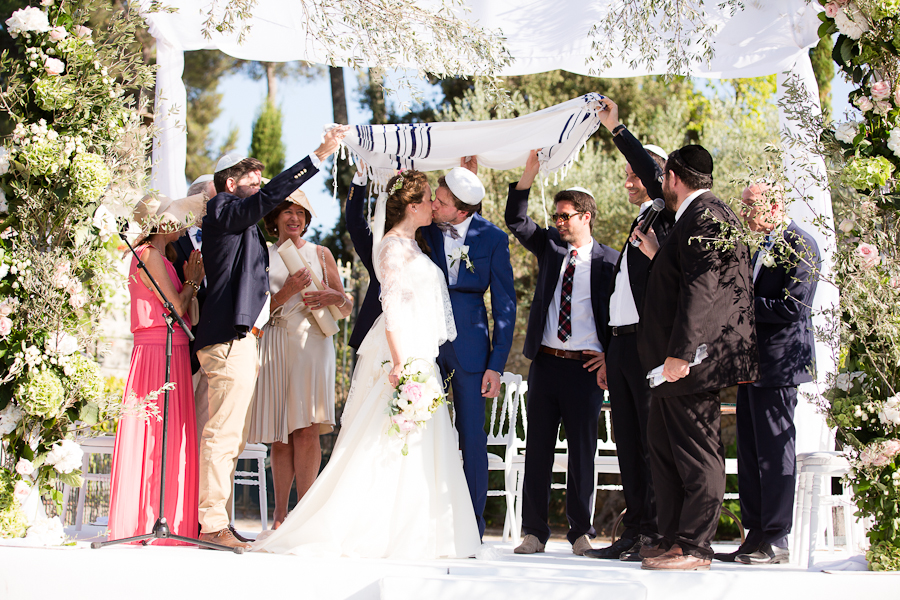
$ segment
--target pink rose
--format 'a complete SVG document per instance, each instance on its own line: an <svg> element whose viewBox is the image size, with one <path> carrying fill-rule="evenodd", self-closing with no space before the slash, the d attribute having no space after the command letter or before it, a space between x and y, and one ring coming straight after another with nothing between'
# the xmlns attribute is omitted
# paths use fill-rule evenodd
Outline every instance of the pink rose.
<svg viewBox="0 0 900 600"><path fill-rule="evenodd" d="M61 26L57 26L50 29L49 36L50 40L57 42L67 37L68 33L65 28Z"/></svg>
<svg viewBox="0 0 900 600"><path fill-rule="evenodd" d="M14 497L18 500L20 504L27 498L31 490L31 485L24 480L20 480L16 482L14 489Z"/></svg>
<svg viewBox="0 0 900 600"><path fill-rule="evenodd" d="M883 100L891 94L890 83L884 80L873 83L870 88L871 96L874 100Z"/></svg>
<svg viewBox="0 0 900 600"><path fill-rule="evenodd" d="M417 382L409 382L403 386L403 391L411 404L417 409L424 399L423 394L423 386Z"/></svg>
<svg viewBox="0 0 900 600"><path fill-rule="evenodd" d="M896 105L900 106L900 86L898 86L895 90L893 94L893 98Z"/></svg>
<svg viewBox="0 0 900 600"><path fill-rule="evenodd" d="M12 320L5 316L0 317L0 337L5 338L10 334L13 324Z"/></svg>
<svg viewBox="0 0 900 600"><path fill-rule="evenodd" d="M853 103L863 112L867 112L873 109L874 105L870 99L866 96L859 96Z"/></svg>
<svg viewBox="0 0 900 600"><path fill-rule="evenodd" d="M836 15L840 8L836 2L830 2L825 5L825 12L827 17L833 19Z"/></svg>
<svg viewBox="0 0 900 600"><path fill-rule="evenodd" d="M84 26L76 26L75 31L76 35L80 38L90 37L93 31L89 28Z"/></svg>
<svg viewBox="0 0 900 600"><path fill-rule="evenodd" d="M58 59L49 57L45 59L44 65L44 69L48 75L59 75L63 73L65 69L65 63Z"/></svg>
<svg viewBox="0 0 900 600"><path fill-rule="evenodd" d="M86 303L86 297L82 294L75 294L70 297L69 302L70 306L74 309L79 309L83 307Z"/></svg>
<svg viewBox="0 0 900 600"><path fill-rule="evenodd" d="M884 442L883 449L884 454L890 457L897 456L895 455L900 454L900 440L896 439L892 439Z"/></svg>
<svg viewBox="0 0 900 600"><path fill-rule="evenodd" d="M14 307L12 303L8 301L3 301L5 302L0 303L0 317L6 317L12 313Z"/></svg>
<svg viewBox="0 0 900 600"><path fill-rule="evenodd" d="M879 264L881 260L877 249L874 245L866 243L862 243L857 246L855 253L864 268L871 268Z"/></svg>

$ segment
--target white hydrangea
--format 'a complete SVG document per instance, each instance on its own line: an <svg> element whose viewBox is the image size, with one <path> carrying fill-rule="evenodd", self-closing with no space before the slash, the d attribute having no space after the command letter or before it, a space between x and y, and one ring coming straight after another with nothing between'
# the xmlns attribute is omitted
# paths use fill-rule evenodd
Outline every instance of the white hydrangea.
<svg viewBox="0 0 900 600"><path fill-rule="evenodd" d="M45 349L47 352L65 356L72 354L80 348L78 342L75 337L64 331L58 331L50 335L45 342Z"/></svg>
<svg viewBox="0 0 900 600"><path fill-rule="evenodd" d="M71 472L80 468L82 464L83 452L79 445L75 442L71 440L63 440L53 445L50 452L46 456L45 463L54 467L60 474L66 474Z"/></svg>
<svg viewBox="0 0 900 600"><path fill-rule="evenodd" d="M896 427L900 425L900 394L897 394L886 400L878 414L879 419L882 424Z"/></svg>
<svg viewBox="0 0 900 600"><path fill-rule="evenodd" d="M896 156L900 157L900 127L894 127L890 132L888 141L887 146Z"/></svg>
<svg viewBox="0 0 900 600"><path fill-rule="evenodd" d="M845 392L849 392L853 386L854 379L859 379L860 383L866 378L866 373L861 371L846 373L839 373L836 378L835 385L837 388Z"/></svg>
<svg viewBox="0 0 900 600"><path fill-rule="evenodd" d="M854 139L859 132L859 123L855 121L847 122L838 124L835 129L835 138L842 143L852 144Z"/></svg>
<svg viewBox="0 0 900 600"><path fill-rule="evenodd" d="M47 14L37 7L28 7L15 11L10 18L6 20L7 29L11 37L15 39L20 33L31 32L47 32L50 28Z"/></svg>
<svg viewBox="0 0 900 600"><path fill-rule="evenodd" d="M835 23L839 31L852 39L857 40L870 29L869 23L866 17L855 3L851 3L836 12L835 19Z"/></svg>
<svg viewBox="0 0 900 600"><path fill-rule="evenodd" d="M62 544L65 540L63 525L58 517L40 517L39 515L28 529L25 537L32 542L40 545L49 546L57 546Z"/></svg>
<svg viewBox="0 0 900 600"><path fill-rule="evenodd" d="M0 436L4 436L14 431L24 415L24 411L10 402L0 413Z"/></svg>
<svg viewBox="0 0 900 600"><path fill-rule="evenodd" d="M9 162L10 152L6 147L0 146L0 176L4 175L8 172L9 168Z"/></svg>
<svg viewBox="0 0 900 600"><path fill-rule="evenodd" d="M93 224L99 231L99 236L101 241L105 242L117 232L117 224L114 216L106 207L101 205L96 210L93 217Z"/></svg>

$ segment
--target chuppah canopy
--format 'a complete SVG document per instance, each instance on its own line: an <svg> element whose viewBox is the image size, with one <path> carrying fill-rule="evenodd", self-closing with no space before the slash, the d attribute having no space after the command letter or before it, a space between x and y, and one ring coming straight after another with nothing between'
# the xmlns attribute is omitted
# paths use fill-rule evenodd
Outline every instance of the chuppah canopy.
<svg viewBox="0 0 900 600"><path fill-rule="evenodd" d="M335 19L332 35L347 42L343 47L327 46L307 33L308 16L303 13L307 3L294 0L267 0L256 5L246 24L251 28L240 42L240 22L233 33L216 33L207 39L202 32L211 5L209 0L172 0L166 4L179 10L145 14L152 34L157 40L157 90L156 121L159 131L153 150L153 187L172 197L183 197L185 190L186 131L184 113L186 98L183 76L183 51L215 48L240 59L272 62L298 60L341 65L353 59L359 68L367 68L366 57L356 55L349 29ZM487 30L500 30L513 61L497 75L520 75L560 69L575 73L608 77L630 77L667 73L667 49L674 41L663 39L641 51L652 58L633 69L630 56L619 56L606 68L590 71L600 65L588 61L593 55L591 29L623 0L534 0L528 4L517 0L464 0L470 11L465 17ZM819 5L802 0L776 0L749 2L732 14L716 8L718 2L709 1L702 7L707 13L707 23L717 27L709 41L713 52L710 62L692 62L690 75L712 78L758 77L777 73L779 100L785 95L787 79L791 79L808 105L818 110L817 86L807 50L818 42ZM833 241L827 231L812 225L814 214L831 223L830 197L825 187L825 166L819 157L809 156L803 148L785 144L785 168L808 201L792 203L788 212L814 234L825 258L825 273L830 270ZM811 405L798 406L798 452L817 450L828 444L826 431ZM830 307L836 302L837 290L831 285L819 284L815 308ZM833 370L830 349L819 344L816 355L819 377ZM780 111L781 129L802 137L799 125ZM428 66L417 64L415 55L399 61L398 68L424 69ZM609 39L602 44L615 47L619 40ZM142 0L142 6L150 6L150 0ZM696 39L691 49L696 54Z"/></svg>

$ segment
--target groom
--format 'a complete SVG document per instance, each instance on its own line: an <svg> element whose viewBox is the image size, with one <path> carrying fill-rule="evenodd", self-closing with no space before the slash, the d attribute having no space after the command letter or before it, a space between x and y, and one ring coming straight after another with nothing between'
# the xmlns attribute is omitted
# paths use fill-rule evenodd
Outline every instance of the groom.
<svg viewBox="0 0 900 600"><path fill-rule="evenodd" d="M484 429L486 397L495 398L499 395L500 379L511 348L516 315L516 302L507 234L479 214L485 190L477 175L477 160L473 157L439 178L433 206L433 224L422 230L431 252L431 258L442 270L446 278L457 330L457 338L441 346L438 363L445 378L452 372L453 407L467 481L480 535L484 534L485 522L483 516L488 486L487 436ZM483 295L490 287L493 324L493 339Z"/></svg>

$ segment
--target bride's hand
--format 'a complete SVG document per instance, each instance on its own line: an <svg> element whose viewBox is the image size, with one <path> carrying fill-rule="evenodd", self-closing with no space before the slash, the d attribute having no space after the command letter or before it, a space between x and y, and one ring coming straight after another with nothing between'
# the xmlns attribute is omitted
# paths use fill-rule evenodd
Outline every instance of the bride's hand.
<svg viewBox="0 0 900 600"><path fill-rule="evenodd" d="M389 381L393 387L397 387L399 383L399 379L402 373L403 365L397 364L392 366L392 368L389 374Z"/></svg>

